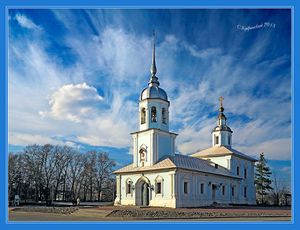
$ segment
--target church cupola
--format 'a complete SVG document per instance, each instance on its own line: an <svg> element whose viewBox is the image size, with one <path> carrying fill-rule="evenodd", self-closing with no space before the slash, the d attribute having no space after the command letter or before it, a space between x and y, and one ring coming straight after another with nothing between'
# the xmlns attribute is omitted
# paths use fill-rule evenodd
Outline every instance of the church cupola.
<svg viewBox="0 0 300 230"><path fill-rule="evenodd" d="M160 84L156 75L157 71L155 56L155 35L153 32L153 34L152 62L150 70L151 75L148 83L148 87L144 88L140 95L139 111L140 109L140 130L144 130L152 128L155 128L167 131L169 130L169 103L168 99L167 94L163 89L159 87Z"/></svg>
<svg viewBox="0 0 300 230"><path fill-rule="evenodd" d="M232 143L232 130L227 125L227 119L224 113L223 100L225 99L222 97L219 98L220 104L218 119L218 124L212 131L212 143L213 147L216 146L228 146L230 147Z"/></svg>

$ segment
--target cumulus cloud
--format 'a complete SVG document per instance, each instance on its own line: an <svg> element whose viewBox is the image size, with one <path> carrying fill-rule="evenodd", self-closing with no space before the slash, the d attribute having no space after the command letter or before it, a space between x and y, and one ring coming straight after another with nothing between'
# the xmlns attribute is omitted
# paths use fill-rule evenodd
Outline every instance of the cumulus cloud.
<svg viewBox="0 0 300 230"><path fill-rule="evenodd" d="M39 30L43 29L42 28L34 23L34 22L24 15L20 14L16 14L15 17L15 18L19 24L23 27L27 29Z"/></svg>
<svg viewBox="0 0 300 230"><path fill-rule="evenodd" d="M57 119L74 121L75 122L81 122L82 119L86 117L94 117L97 113L97 108L99 107L98 103L104 99L100 96L95 88L84 83L81 84L68 84L61 87L51 95L49 103L51 107L51 111L47 112L41 111L40 114L42 117L49 115Z"/></svg>

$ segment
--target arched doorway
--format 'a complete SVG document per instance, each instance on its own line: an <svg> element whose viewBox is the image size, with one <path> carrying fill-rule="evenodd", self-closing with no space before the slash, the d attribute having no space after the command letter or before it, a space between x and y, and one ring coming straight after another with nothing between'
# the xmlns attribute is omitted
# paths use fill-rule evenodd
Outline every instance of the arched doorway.
<svg viewBox="0 0 300 230"><path fill-rule="evenodd" d="M141 198L142 198L141 200L142 206L148 206L149 204L149 184L145 182L144 182L142 186L141 193Z"/></svg>
<svg viewBox="0 0 300 230"><path fill-rule="evenodd" d="M138 206L147 206L149 205L150 195L150 183L149 179L145 177L141 177L136 183L135 188L135 204Z"/></svg>

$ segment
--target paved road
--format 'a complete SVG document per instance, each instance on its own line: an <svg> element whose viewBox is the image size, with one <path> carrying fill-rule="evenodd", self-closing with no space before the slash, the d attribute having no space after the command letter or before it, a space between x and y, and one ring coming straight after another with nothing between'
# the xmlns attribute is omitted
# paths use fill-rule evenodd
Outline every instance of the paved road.
<svg viewBox="0 0 300 230"><path fill-rule="evenodd" d="M187 219L182 219L178 218L174 219L156 219L136 218L108 217L106 216L115 210L126 209L142 209L135 207L123 207L105 206L97 207L82 207L77 211L69 215L63 214L48 213L30 212L12 211L12 209L9 210L9 220L12 221L87 221L85 222L97 221L108 222L115 221L120 222L118 221L153 222L195 222L204 221L202 222L236 221L240 222L259 221L280 221L291 222L291 217L286 215L291 213L290 209L283 209L277 208L273 209L265 208L252 208L244 209L246 208L222 209L223 210L210 208L197 209L197 211L201 211L230 212L236 213L241 212L259 212L268 214L270 212L279 214L282 213L282 216L270 217L263 216L261 217L244 217L240 218L234 217L218 218L208 217L210 218ZM165 210L170 212L175 211L174 209L162 208L149 208L152 210ZM176 209L176 211L180 211L191 212L196 210L194 209Z"/></svg>

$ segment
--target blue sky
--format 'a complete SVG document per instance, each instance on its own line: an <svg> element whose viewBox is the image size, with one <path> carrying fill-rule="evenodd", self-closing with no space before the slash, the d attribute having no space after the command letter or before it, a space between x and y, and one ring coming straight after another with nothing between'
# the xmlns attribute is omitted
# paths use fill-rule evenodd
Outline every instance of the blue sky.
<svg viewBox="0 0 300 230"><path fill-rule="evenodd" d="M76 10L9 10L9 151L19 151L28 144L39 143L66 144L84 151L88 149L96 149L109 152L111 157L115 159L119 167L132 161L130 132L138 130L138 99L140 91L146 86L150 75L152 29L156 31L158 77L162 87L168 94L170 102L170 130L179 134L176 140L177 152L183 154L189 154L211 146L211 130L216 125L218 109L218 97L223 96L225 111L229 125L233 131L233 147L257 158L260 152L264 152L271 167L276 173L283 185L289 186L291 171L291 28L290 10L214 10Z"/></svg>

